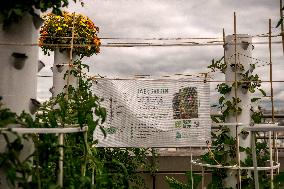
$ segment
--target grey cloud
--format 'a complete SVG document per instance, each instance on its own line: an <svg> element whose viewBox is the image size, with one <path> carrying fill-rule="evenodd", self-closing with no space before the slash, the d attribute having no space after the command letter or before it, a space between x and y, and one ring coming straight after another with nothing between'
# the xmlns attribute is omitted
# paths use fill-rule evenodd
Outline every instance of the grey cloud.
<svg viewBox="0 0 284 189"><path fill-rule="evenodd" d="M68 10L82 13L90 17L100 29L99 36L104 37L218 37L222 38L222 28L225 28L227 34L233 33L233 12L237 11L237 31L241 33L247 33L251 34L262 33L266 33L268 28L267 22L268 18L272 18L274 26L278 19L278 1L262 0L201 0L197 1L179 0L130 0L85 0L86 6L82 7L72 4L70 5ZM91 73L105 75L117 75L122 76L138 74L163 75L177 73L193 73L204 72L207 66L213 58L218 58L222 56L223 50L221 46L211 46L209 47L156 47L134 48L101 48L101 53L90 58L83 59L91 66ZM274 79L283 79L283 57L280 45L273 45ZM261 45L257 45L252 56L264 60L268 60L267 46ZM40 96L47 96L50 83L41 79L39 83ZM275 94L278 100L283 96L282 88L282 84L275 84ZM263 79L267 79L267 66L258 68L258 72ZM50 63L47 65L51 66L53 58L41 55L42 59ZM46 67L41 73L52 75L51 71ZM216 92L212 90L212 96L216 96ZM216 84L212 84L211 89L215 88ZM223 78L219 74L215 78ZM274 29L273 32L279 32ZM267 85L264 89L268 89Z"/></svg>

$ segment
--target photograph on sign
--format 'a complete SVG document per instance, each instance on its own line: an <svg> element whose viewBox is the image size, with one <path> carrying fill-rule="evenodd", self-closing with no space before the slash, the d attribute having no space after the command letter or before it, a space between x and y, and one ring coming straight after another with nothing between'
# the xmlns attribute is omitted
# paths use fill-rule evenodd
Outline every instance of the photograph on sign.
<svg viewBox="0 0 284 189"><path fill-rule="evenodd" d="M94 85L94 93L101 98L103 98L102 104L107 110L107 118L103 126L107 134L105 138L100 129L96 129L93 137L99 141L98 146L103 147L189 147L206 146L206 141L210 141L211 124L210 113L209 83L197 82L197 78L183 79L127 79L123 80L113 79L106 79L102 78L97 80Z"/></svg>

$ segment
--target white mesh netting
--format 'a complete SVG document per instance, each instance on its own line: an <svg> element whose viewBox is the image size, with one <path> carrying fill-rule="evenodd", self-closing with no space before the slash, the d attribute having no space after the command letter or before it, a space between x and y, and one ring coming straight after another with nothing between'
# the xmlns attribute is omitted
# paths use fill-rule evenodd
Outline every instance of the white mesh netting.
<svg viewBox="0 0 284 189"><path fill-rule="evenodd" d="M94 82L94 93L98 96L104 99L101 105L107 109L107 120L103 125L107 134L106 139L98 127L94 134L94 138L99 140L99 147L187 147L206 146L206 141L210 141L211 124L210 113L210 107L209 84L204 82L199 78L192 77L184 79L112 79L102 78Z"/></svg>

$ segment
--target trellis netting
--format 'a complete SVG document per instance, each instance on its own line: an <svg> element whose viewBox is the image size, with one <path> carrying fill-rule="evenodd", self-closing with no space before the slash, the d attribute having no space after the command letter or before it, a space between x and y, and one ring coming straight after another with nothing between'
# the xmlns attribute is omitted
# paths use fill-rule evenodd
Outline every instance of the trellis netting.
<svg viewBox="0 0 284 189"><path fill-rule="evenodd" d="M193 147L206 146L206 141L210 141L211 130L209 84L197 77L191 77L184 79L139 79L135 78L131 79L115 79L103 78L97 79L94 83L94 93L98 96L104 99L101 105L107 109L107 118L103 126L107 134L106 138L98 127L95 131L94 138L99 140L98 147Z"/></svg>

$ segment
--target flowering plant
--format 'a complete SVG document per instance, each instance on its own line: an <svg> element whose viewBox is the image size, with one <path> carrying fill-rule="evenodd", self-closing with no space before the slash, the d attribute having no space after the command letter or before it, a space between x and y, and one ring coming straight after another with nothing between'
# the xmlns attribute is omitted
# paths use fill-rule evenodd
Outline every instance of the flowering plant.
<svg viewBox="0 0 284 189"><path fill-rule="evenodd" d="M83 15L79 14L74 14L66 12L62 12L62 16L50 13L42 17L45 19L44 24L40 30L40 35L39 44L44 52L45 54L49 54L49 51L53 51L59 48L59 52L67 51L71 48L73 24L74 24L73 48L73 52L81 57L81 58L85 56L89 57L95 53L95 54L99 53L100 49L100 39L96 36L99 30L89 18Z"/></svg>

